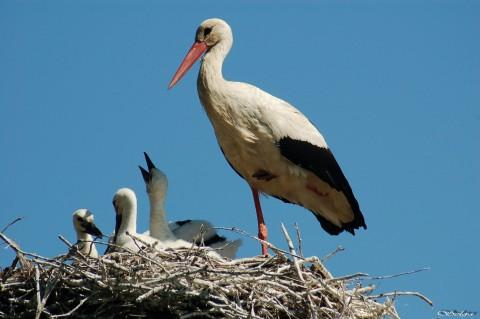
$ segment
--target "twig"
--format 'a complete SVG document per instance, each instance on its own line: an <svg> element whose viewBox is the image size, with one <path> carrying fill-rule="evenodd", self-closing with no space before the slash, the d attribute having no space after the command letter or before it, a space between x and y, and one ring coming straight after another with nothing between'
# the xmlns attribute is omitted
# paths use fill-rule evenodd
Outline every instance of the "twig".
<svg viewBox="0 0 480 319"><path fill-rule="evenodd" d="M239 234L243 236L251 238L256 240L263 244L267 245L267 247L277 252L278 252L302 259L303 259L303 257L298 255L292 255L290 251L283 250L275 246L269 242L261 239L256 236L252 235L245 231L237 228L235 227L213 227L213 229L224 230L231 231Z"/></svg>
<svg viewBox="0 0 480 319"><path fill-rule="evenodd" d="M418 297L427 303L431 306L433 306L433 302L428 298L422 294L418 292L404 292L394 291L396 292L383 293L376 295L368 296L369 299L374 299L392 296L397 297L395 296L400 296L404 295L405 296L416 296Z"/></svg>
<svg viewBox="0 0 480 319"><path fill-rule="evenodd" d="M188 248L160 250L150 247L138 252L123 249L99 258L91 258L83 254L64 238L59 236L68 248L68 253L52 258L43 257L19 250L33 267L27 268L16 268L7 275L0 272L0 300L4 291L8 293L8 303L0 302L0 318L10 317L14 314L24 313L56 318L80 317L87 313L92 317L147 317L161 313L187 318L206 317L238 318L242 319L277 318L370 318L384 316L398 318L392 300L389 296L400 296L402 292L386 293L371 297L374 286L351 288L350 281L355 278L364 278L364 274L358 273L333 279L330 273L317 257L300 258L295 250L294 244L286 229L282 224L289 249L284 253L276 249L276 254L267 258L259 256L234 260L215 260L210 258L204 249ZM381 297L389 297L385 300L378 301Z"/></svg>
<svg viewBox="0 0 480 319"><path fill-rule="evenodd" d="M75 307L68 312L63 314L56 315L52 315L52 318L57 318L66 317L70 316L84 304L89 298L90 297L85 297L87 298L82 299Z"/></svg>
<svg viewBox="0 0 480 319"><path fill-rule="evenodd" d="M296 253L294 248L293 243L283 223L281 223L281 228L286 239L290 252L293 257L294 261L294 265L297 272L297 274L301 281L305 283L304 276L303 278L302 272L299 266L298 259L294 256L296 256ZM311 299L310 293L308 292L309 288L307 288L307 298L309 302L310 312L311 317L312 319L316 319L317 318L315 310L315 307Z"/></svg>
<svg viewBox="0 0 480 319"><path fill-rule="evenodd" d="M61 235L58 235L58 238L63 242L70 248L72 248L74 245L71 243L65 238Z"/></svg>
<svg viewBox="0 0 480 319"><path fill-rule="evenodd" d="M42 299L41 298L40 285L39 280L40 282L40 273L37 265L34 266L35 270L35 277L36 297L36 301L37 305L35 315L35 319L39 319L42 313L43 309Z"/></svg>
<svg viewBox="0 0 480 319"><path fill-rule="evenodd" d="M338 253L343 251L346 249L342 247L343 246L339 246L341 245L337 246L335 250L322 258L322 262L325 262L326 261Z"/></svg>
<svg viewBox="0 0 480 319"><path fill-rule="evenodd" d="M430 268L423 268L415 270L404 272L398 274L379 276L370 276L369 274L365 273L357 273L349 275L338 277L336 277L329 280L333 281L343 281L350 280L356 278L361 278L367 280L381 280L394 278L406 275L408 275L416 273L423 271L430 270Z"/></svg>
<svg viewBox="0 0 480 319"><path fill-rule="evenodd" d="M366 273L357 273L353 274L339 277L331 278L332 279L327 279L327 282L332 281L345 281L350 280L356 278L363 277L367 277L370 275Z"/></svg>
<svg viewBox="0 0 480 319"><path fill-rule="evenodd" d="M295 222L294 225L294 227L296 231L296 233L298 244L299 255L302 257L304 257L302 249L302 240L300 231L298 223Z"/></svg>
<svg viewBox="0 0 480 319"><path fill-rule="evenodd" d="M25 253L21 250L19 245L14 241L9 238L2 232L0 232L0 237L7 245L13 249L17 256L18 260L22 266L23 267L28 268L32 267L28 261L25 257Z"/></svg>
<svg viewBox="0 0 480 319"><path fill-rule="evenodd" d="M21 257L26 256L27 256L43 260L50 261L53 259L49 258L43 257L37 254L26 252L21 249L14 241L10 239L4 234L0 232L0 238L2 238L17 254L18 257L20 253ZM26 258L27 264L28 266L28 261Z"/></svg>
<svg viewBox="0 0 480 319"><path fill-rule="evenodd" d="M420 269L404 272L400 273L391 275L377 276L369 278L366 279L369 279L375 280L382 279L389 279L405 275L408 275L424 271L430 270L432 268L426 267Z"/></svg>
<svg viewBox="0 0 480 319"><path fill-rule="evenodd" d="M17 222L23 219L23 217L17 217L17 218L5 226L0 232L0 233L4 233L8 228Z"/></svg>

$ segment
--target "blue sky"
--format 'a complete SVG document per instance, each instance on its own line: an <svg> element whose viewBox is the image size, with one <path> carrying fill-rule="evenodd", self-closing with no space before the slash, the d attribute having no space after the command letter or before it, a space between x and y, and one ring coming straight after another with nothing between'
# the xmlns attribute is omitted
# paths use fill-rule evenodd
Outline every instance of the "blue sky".
<svg viewBox="0 0 480 319"><path fill-rule="evenodd" d="M196 91L197 64L173 90L167 91L167 84L192 43L197 25L206 18L219 17L230 23L234 33L234 46L223 67L227 79L249 82L292 103L311 119L325 136L351 184L363 211L369 229L355 235L327 236L312 214L304 209L267 198L261 199L272 243L286 248L279 226L283 221L293 234L293 223L298 222L302 231L304 255L324 256L340 245L347 249L326 263L335 276L363 272L374 275L393 274L429 266L431 270L409 276L375 282L379 292L395 290L421 291L435 302L433 309L412 296L397 299L399 313L406 318L435 318L437 310L454 309L478 311L479 239L478 193L480 189L480 44L478 40L480 5L477 1L307 1L291 3L284 1L246 1L243 5L214 1L179 1L169 6L158 1L4 1L0 2L0 188L2 195L0 228L21 215L24 219L6 232L26 250L53 257L66 249L56 236L61 233L74 242L71 213L78 208L88 208L95 213L97 225L107 234L115 227L111 196L120 186L135 189L139 202L139 230L148 228L148 203L138 165L144 163L142 152L147 151L155 162L169 177L170 185L167 206L170 219L205 218L220 226L235 226L256 234L255 212L249 188L229 167L219 150L209 122L199 102ZM239 255L250 256L260 253L259 245L246 238ZM0 264L3 268L14 259L10 249L0 249Z"/></svg>

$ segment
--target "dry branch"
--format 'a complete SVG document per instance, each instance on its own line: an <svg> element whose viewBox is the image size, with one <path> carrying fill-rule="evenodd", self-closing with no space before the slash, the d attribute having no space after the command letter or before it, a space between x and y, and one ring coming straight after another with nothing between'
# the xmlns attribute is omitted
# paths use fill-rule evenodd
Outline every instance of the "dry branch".
<svg viewBox="0 0 480 319"><path fill-rule="evenodd" d="M303 258L297 255L289 235L284 231L290 251L284 251L269 245L278 254L268 257L259 256L234 260L223 260L212 258L201 249L195 248L159 251L149 248L139 252L119 251L97 259L85 256L62 237L62 241L68 246L68 253L54 258L46 258L13 248L28 260L29 267L17 266L18 268L0 272L0 318L108 318L141 317L186 318L399 318L393 303L389 298L407 294L424 298L421 294L396 292L371 295L374 286L360 287L357 276L332 277L318 257Z"/></svg>

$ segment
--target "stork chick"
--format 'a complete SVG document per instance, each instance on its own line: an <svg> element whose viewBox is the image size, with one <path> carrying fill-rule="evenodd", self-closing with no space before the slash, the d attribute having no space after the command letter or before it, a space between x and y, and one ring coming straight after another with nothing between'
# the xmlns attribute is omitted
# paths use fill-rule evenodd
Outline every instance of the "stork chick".
<svg viewBox="0 0 480 319"><path fill-rule="evenodd" d="M99 255L94 243L93 242L93 236L98 237L102 237L103 235L101 231L97 227L94 223L94 215L87 209L77 209L73 214L73 225L76 232L77 238L77 246L80 252L90 257L97 258Z"/></svg>

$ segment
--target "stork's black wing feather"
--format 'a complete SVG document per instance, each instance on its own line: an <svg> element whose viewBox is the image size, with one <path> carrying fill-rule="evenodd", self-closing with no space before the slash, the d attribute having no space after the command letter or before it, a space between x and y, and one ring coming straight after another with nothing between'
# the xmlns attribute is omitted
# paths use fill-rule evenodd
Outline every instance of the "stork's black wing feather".
<svg viewBox="0 0 480 319"><path fill-rule="evenodd" d="M335 235L345 230L354 234L354 229L361 227L366 228L365 222L357 201L347 180L332 153L328 148L314 145L306 141L296 140L289 137L283 137L277 143L281 153L285 157L293 163L313 173L333 188L343 193L347 199L354 213L354 220L348 224L343 224L341 228L333 224L317 214L315 214L324 229L329 233Z"/></svg>

